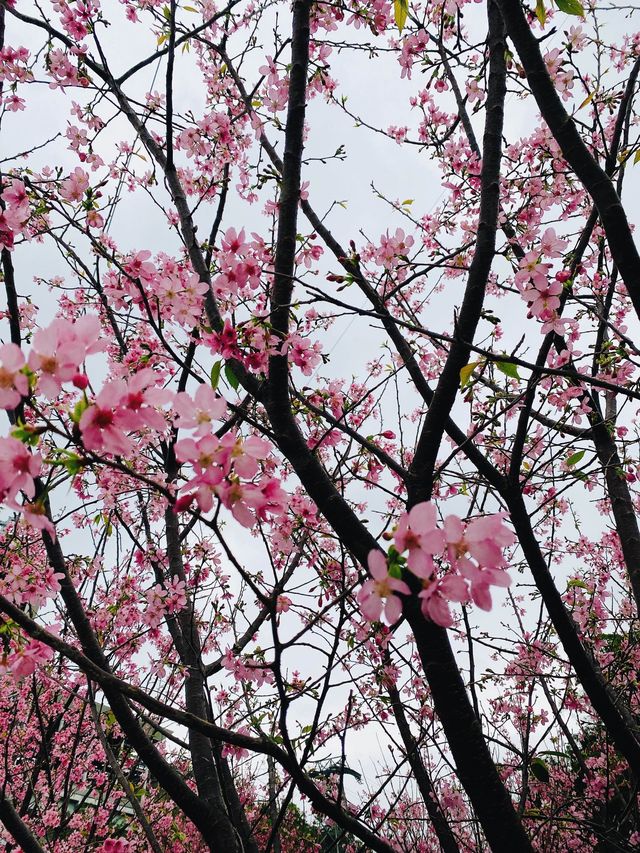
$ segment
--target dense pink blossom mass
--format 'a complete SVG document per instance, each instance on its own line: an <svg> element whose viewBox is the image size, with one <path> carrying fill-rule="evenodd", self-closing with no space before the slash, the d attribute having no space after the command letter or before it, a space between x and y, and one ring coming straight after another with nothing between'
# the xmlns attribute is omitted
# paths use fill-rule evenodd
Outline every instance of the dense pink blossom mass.
<svg viewBox="0 0 640 853"><path fill-rule="evenodd" d="M547 853L640 850L640 463L640 258L634 233L638 215L640 6L582 0L174 0L0 0L0 851L23 853Z"/></svg>

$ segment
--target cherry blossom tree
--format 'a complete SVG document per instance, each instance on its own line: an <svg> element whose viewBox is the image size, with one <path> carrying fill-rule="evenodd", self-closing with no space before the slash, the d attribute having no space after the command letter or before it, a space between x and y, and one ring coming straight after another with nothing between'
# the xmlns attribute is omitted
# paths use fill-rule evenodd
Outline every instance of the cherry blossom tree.
<svg viewBox="0 0 640 853"><path fill-rule="evenodd" d="M575 0L341 1L217 0L0 0L1 247L4 302L0 319L0 407L6 415L0 438L1 836L5 851L230 851L632 851L640 845L639 615L640 557L638 444L640 261L634 239L640 33L633 35L636 9Z"/></svg>

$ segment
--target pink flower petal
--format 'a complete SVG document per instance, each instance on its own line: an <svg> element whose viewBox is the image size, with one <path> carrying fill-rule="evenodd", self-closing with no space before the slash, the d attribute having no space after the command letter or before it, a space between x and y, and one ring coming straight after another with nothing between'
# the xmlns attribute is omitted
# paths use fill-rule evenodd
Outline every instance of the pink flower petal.
<svg viewBox="0 0 640 853"><path fill-rule="evenodd" d="M388 622L391 624L395 623L400 617L402 613L402 602L397 596L393 595L386 598L385 611L385 616Z"/></svg>
<svg viewBox="0 0 640 853"><path fill-rule="evenodd" d="M379 549L374 549L369 552L367 563L369 571L373 578L377 580L382 580L386 577L388 573L386 556Z"/></svg>

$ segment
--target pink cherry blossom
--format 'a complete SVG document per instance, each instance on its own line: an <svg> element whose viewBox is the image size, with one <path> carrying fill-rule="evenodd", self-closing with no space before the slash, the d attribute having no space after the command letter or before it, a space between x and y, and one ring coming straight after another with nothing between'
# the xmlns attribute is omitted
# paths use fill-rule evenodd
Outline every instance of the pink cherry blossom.
<svg viewBox="0 0 640 853"><path fill-rule="evenodd" d="M102 390L95 399L95 403L87 408L83 413L80 419L79 425L84 446L89 450L96 451L105 451L116 455L125 456L129 455L133 449L133 444L127 436L118 421L117 409L121 402L125 386L123 382L118 381L106 382Z"/></svg>
<svg viewBox="0 0 640 853"><path fill-rule="evenodd" d="M518 273L516 273L515 278L516 284L521 291L525 288L528 283L535 284L537 282L542 286L546 285L549 274L551 268L551 264L542 263L538 252L534 251L530 251L520 260Z"/></svg>
<svg viewBox="0 0 640 853"><path fill-rule="evenodd" d="M148 250L143 250L133 254L127 261L124 266L126 273L133 279L151 282L157 274L157 270L155 265L150 259L152 253Z"/></svg>
<svg viewBox="0 0 640 853"><path fill-rule="evenodd" d="M314 370L321 362L321 357L322 345L318 340L313 344L296 334L290 336L282 352L287 352L289 358L292 363L299 367L304 375L311 376Z"/></svg>
<svg viewBox="0 0 640 853"><path fill-rule="evenodd" d="M69 333L73 340L79 343L85 349L85 357L106 350L107 344L103 337L101 322L99 317L94 314L86 314L71 322L71 327Z"/></svg>
<svg viewBox="0 0 640 853"><path fill-rule="evenodd" d="M166 605L168 613L176 613L183 609L187 604L186 585L185 581L180 579L174 575L171 581L166 583Z"/></svg>
<svg viewBox="0 0 640 853"><path fill-rule="evenodd" d="M53 650L45 644L36 640L30 639L26 644L8 657L7 662L8 668L14 678L21 679L32 675L38 667L52 659L53 655Z"/></svg>
<svg viewBox="0 0 640 853"><path fill-rule="evenodd" d="M465 561L467 553L482 566L490 568L500 568L505 564L503 548L515 542L515 537L512 531L503 524L504 515L500 513L474 519L466 525L466 530L460 518L454 515L447 516L444 522L444 528L449 558L453 566Z"/></svg>
<svg viewBox="0 0 640 853"><path fill-rule="evenodd" d="M266 683L273 683L274 678L271 670L256 662L253 658L246 656L242 658L235 656L230 648L227 648L222 659L224 668L233 675L237 681L255 681L259 687Z"/></svg>
<svg viewBox="0 0 640 853"><path fill-rule="evenodd" d="M47 532L51 539L56 540L55 527L47 515L45 508L41 502L26 502L21 506L11 502L10 507L21 512L25 521L33 528Z"/></svg>
<svg viewBox="0 0 640 853"><path fill-rule="evenodd" d="M276 602L276 613L282 613L287 612L291 609L292 602L290 598L284 595L278 595Z"/></svg>
<svg viewBox="0 0 640 853"><path fill-rule="evenodd" d="M421 578L427 579L431 576L434 570L433 556L442 550L445 542L444 535L437 525L437 516L435 506L429 502L424 502L414 506L409 512L401 516L394 537L395 546L400 553L409 550L407 564L412 573Z"/></svg>
<svg viewBox="0 0 640 853"><path fill-rule="evenodd" d="M40 474L42 466L42 459L39 453L32 453L20 440L10 437L0 439L0 493L4 500L12 501L21 490L30 499L34 497L35 491L34 478Z"/></svg>
<svg viewBox="0 0 640 853"><path fill-rule="evenodd" d="M188 462L193 466L196 475L181 488L183 493L177 500L174 508L177 513L188 508L194 498L202 512L209 512L213 506L213 501L216 496L222 503L244 527L253 527L257 519L264 520L269 515L281 515L285 512L289 498L276 478L266 477L256 483L243 483L239 478L250 480L259 472L258 460L264 458L269 451L268 444L255 436L250 436L244 441L234 433L227 433L220 439L211 434L198 439L185 438L175 443L176 457L179 462Z"/></svg>
<svg viewBox="0 0 640 853"><path fill-rule="evenodd" d="M481 610L489 611L492 607L492 602L490 590L490 586L508 587L511 583L511 579L507 572L501 569L486 568L476 565L470 561L465 561L459 568L461 574L470 581L471 599Z"/></svg>
<svg viewBox="0 0 640 853"><path fill-rule="evenodd" d="M22 398L27 396L29 392L29 385L27 377L21 371L25 364L25 359L21 349L15 344L10 343L0 346L0 408L12 410L18 406Z"/></svg>
<svg viewBox="0 0 640 853"><path fill-rule="evenodd" d="M166 421L159 408L173 400L174 396L169 390L157 386L157 377L153 370L147 368L140 371L128 378L124 387L117 413L117 423L124 429L131 431L149 428L158 432L163 432L167 427Z"/></svg>
<svg viewBox="0 0 640 853"><path fill-rule="evenodd" d="M501 568L505 565L503 549L515 541L515 537L512 531L504 525L504 514L499 513L471 520L466 527L457 516L451 515L445 519L444 526L447 543L447 550L450 562L471 583L471 598L477 606L484 610L490 610L492 605L490 590L490 586L508 586L511 582L510 576Z"/></svg>
<svg viewBox="0 0 640 853"><path fill-rule="evenodd" d="M268 515L277 516L284 514L288 505L288 495L281 487L280 482L275 478L265 478L257 484L245 487L243 496L246 504L254 511L257 518L265 521Z"/></svg>
<svg viewBox="0 0 640 853"><path fill-rule="evenodd" d="M197 502L201 512L208 512L212 509L214 497L218 496L218 488L225 478L225 472L220 460L219 452L220 448L220 441L215 435L208 435L196 441L191 438L184 439L176 443L175 450L178 461L183 462L189 462L197 474L183 486L181 495L176 502L175 507L177 513L187 508L194 498Z"/></svg>
<svg viewBox="0 0 640 853"><path fill-rule="evenodd" d="M80 167L76 167L65 181L63 181L60 190L60 195L68 201L75 202L80 201L89 185L89 176L87 172Z"/></svg>
<svg viewBox="0 0 640 853"><path fill-rule="evenodd" d="M126 380L120 379L107 381L93 403L82 414L79 424L84 445L88 450L99 451L103 450L118 455L127 455L132 451L133 443L126 433L147 429L163 432L167 429L167 423L159 407L173 399L173 394L167 390L156 385L157 377L153 370L146 368Z"/></svg>
<svg viewBox="0 0 640 853"><path fill-rule="evenodd" d="M33 335L32 349L29 355L28 363L31 370L38 375L38 390L50 399L55 398L60 391L63 383L75 380L79 367L85 360L87 356L105 350L106 343L101 336L101 324L98 316L89 314L72 321L61 318L55 320L47 327L39 330Z"/></svg>
<svg viewBox="0 0 640 853"><path fill-rule="evenodd" d="M387 565L387 559L381 551L374 549L368 554L368 569L372 577L365 581L358 593L357 598L363 616L370 621L379 621L383 608L383 599L387 599L384 605L384 614L389 624L395 623L399 618L402 612L402 601L395 593L399 592L406 595L410 595L410 590L406 583L389 575Z"/></svg>
<svg viewBox="0 0 640 853"><path fill-rule="evenodd" d="M13 179L8 186L6 186L1 195L2 198L6 205L23 214L25 219L28 215L29 200L25 185L21 180Z"/></svg>
<svg viewBox="0 0 640 853"><path fill-rule="evenodd" d="M563 251L568 246L568 241L557 237L556 232L554 228L547 228L542 235L540 242L540 249L543 256L550 258L556 258L561 256Z"/></svg>
<svg viewBox="0 0 640 853"><path fill-rule="evenodd" d="M531 287L527 288L522 294L529 304L529 310L532 316L544 319L559 308L560 304L559 296L562 291L562 285L558 282L554 280L549 280L545 281L540 278L534 281Z"/></svg>
<svg viewBox="0 0 640 853"><path fill-rule="evenodd" d="M106 839L98 850L98 853L126 853L130 848L130 844L124 839L119 838L115 839Z"/></svg>
<svg viewBox="0 0 640 853"><path fill-rule="evenodd" d="M59 581L63 579L62 573L57 572L50 566L35 567L32 561L16 559L12 559L0 579L0 589L2 594L18 605L31 604L37 611L44 602L54 597L61 590Z"/></svg>
<svg viewBox="0 0 640 853"><path fill-rule="evenodd" d="M243 254L247 247L245 232L243 228L238 234L235 228L229 228L225 233L221 241L223 251L235 254Z"/></svg>
<svg viewBox="0 0 640 853"><path fill-rule="evenodd" d="M201 474L215 464L222 468L219 458L219 452L221 445L221 441L215 435L209 434L199 439L187 438L176 442L175 451L178 461L191 463L198 474Z"/></svg>
<svg viewBox="0 0 640 853"><path fill-rule="evenodd" d="M266 479L257 484L244 484L234 479L224 479L215 487L215 491L224 506L229 509L236 520L244 527L251 528L255 525L256 519L265 520L268 514L277 516L284 513L288 503L286 494L276 479Z"/></svg>
<svg viewBox="0 0 640 853"><path fill-rule="evenodd" d="M235 472L241 477L248 479L256 475L259 469L258 461L267 458L270 450L269 445L262 439L257 436L251 435L243 441L239 441L232 433L227 433L222 440L223 446L229 446L231 451L231 457L233 460ZM233 442L230 441L234 438Z"/></svg>
<svg viewBox="0 0 640 853"><path fill-rule="evenodd" d="M0 250L5 248L9 251L13 251L16 233L19 231L21 223L20 217L12 209L0 210Z"/></svg>
<svg viewBox="0 0 640 853"><path fill-rule="evenodd" d="M467 585L461 577L454 573L449 573L442 578L423 582L424 587L418 596L422 600L421 608L423 615L442 627L452 627L453 621L448 602L452 601L461 602L466 601L469 596Z"/></svg>
<svg viewBox="0 0 640 853"><path fill-rule="evenodd" d="M223 480L215 491L225 507L230 510L236 521L243 526L250 529L254 526L255 522L254 516L247 501L250 493L247 487L236 481Z"/></svg>
<svg viewBox="0 0 640 853"><path fill-rule="evenodd" d="M241 357L241 353L238 344L237 335L237 331L227 318L225 319L222 331L212 333L209 338L212 350L223 357L224 359Z"/></svg>
<svg viewBox="0 0 640 853"><path fill-rule="evenodd" d="M226 402L222 397L218 396L211 386L204 383L198 386L193 398L186 392L179 392L176 396L174 402L174 409L177 413L176 427L183 429L195 428L195 435L203 436L211 431L214 420L219 420L224 416L226 409Z"/></svg>

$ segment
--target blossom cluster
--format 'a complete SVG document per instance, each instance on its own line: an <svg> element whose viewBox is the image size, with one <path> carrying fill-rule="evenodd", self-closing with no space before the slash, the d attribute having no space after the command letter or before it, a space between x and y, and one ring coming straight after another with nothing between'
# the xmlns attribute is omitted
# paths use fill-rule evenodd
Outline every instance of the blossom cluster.
<svg viewBox="0 0 640 853"><path fill-rule="evenodd" d="M231 673L237 681L245 682L252 681L256 683L257 687L261 687L264 683L271 684L274 682L273 672L267 667L261 664L251 657L246 656L242 658L234 655L231 649L227 649L222 659L224 669Z"/></svg>
<svg viewBox="0 0 640 853"><path fill-rule="evenodd" d="M0 345L0 408L15 411L32 393L53 402L64 392L63 386L69 384L81 395L67 410L72 423L67 438L79 446L83 455L72 458L81 467L99 455L134 459L137 450L157 435L167 435L172 425L179 430L193 430L193 436L179 439L176 445L177 459L193 466L194 474L176 501L176 511L184 510L194 499L203 513L211 510L215 496L243 526L250 527L271 515L282 515L286 506L286 496L277 478L262 475L262 461L269 457L269 444L256 437L243 438L235 431L228 431L220 438L213 433L214 422L226 414L226 402L210 385L201 384L193 395L185 391L174 393L163 385L163 373L145 366L130 375L118 375L105 381L98 393L92 395L89 378L82 368L86 358L104 349L100 317L89 314L72 321L60 317L33 335L31 350L27 358L20 347L12 343ZM22 515L33 526L55 535L53 525L36 498L36 478L43 473L44 463L41 455L30 446L37 435L32 426L21 425L8 438L0 438L0 501ZM70 452L56 450L60 455L62 465ZM16 503L20 492L27 498L24 504ZM174 407L171 413L164 408L170 404Z"/></svg>
<svg viewBox="0 0 640 853"><path fill-rule="evenodd" d="M479 608L488 611L492 608L491 586L507 587L511 581L505 569L504 548L515 541L515 536L504 523L504 514L498 513L477 518L465 523L456 515L447 515L442 526L438 526L436 507L432 502L422 502L401 516L394 534L394 545L387 556L376 548L369 553L368 566L371 577L364 583L357 596L362 615L370 621L379 620L384 606L384 615L389 623L396 623L402 612L402 600L399 595L409 596L412 592L403 577L405 569L421 582L422 588L418 595L423 616L444 627L452 627L453 621L449 603L473 601Z"/></svg>
<svg viewBox="0 0 640 853"><path fill-rule="evenodd" d="M21 679L32 675L37 668L53 658L53 650L43 642L29 638L9 653L0 657L0 674L7 672L11 674L14 679Z"/></svg>
<svg viewBox="0 0 640 853"><path fill-rule="evenodd" d="M411 71L416 58L426 50L429 40L428 34L425 30L421 29L403 39L401 50L398 61L402 69L401 78L406 78L411 79Z"/></svg>
<svg viewBox="0 0 640 853"><path fill-rule="evenodd" d="M131 253L122 260L122 273L112 269L105 274L104 290L116 309L121 309L130 304L140 307L152 301L156 307L159 317L163 322L172 321L190 329L197 325L202 316L204 297L209 287L186 265L177 263L173 258L160 255L156 264L151 259L151 252L147 250Z"/></svg>
<svg viewBox="0 0 640 853"><path fill-rule="evenodd" d="M405 234L403 229L397 228L391 236L388 231L380 237L379 245L371 243L362 248L362 257L363 261L370 261L383 268L388 272L395 271L399 282L403 280L407 273L402 269L402 265L407 266L407 257L414 243L414 238L410 235Z"/></svg>
<svg viewBox="0 0 640 853"><path fill-rule="evenodd" d="M14 179L3 191L1 197L4 204L0 208L0 249L13 250L15 238L23 233L29 216L29 202L25 186L22 181Z"/></svg>
<svg viewBox="0 0 640 853"><path fill-rule="evenodd" d="M546 334L553 331L562 336L572 321L561 318L558 310L561 304L560 296L564 284L569 278L569 273L564 270L557 273L554 278L551 278L551 264L543 262L543 258L560 258L569 241L557 238L554 228L547 228L541 236L538 249L527 252L520 261L518 271L515 276L515 283L522 297L528 304L528 317L533 317L542 322L542 333Z"/></svg>
<svg viewBox="0 0 640 853"><path fill-rule="evenodd" d="M221 438L211 433L199 437L181 439L176 445L176 455L179 461L190 463L194 470L194 476L183 486L183 493L176 503L176 510L184 510L195 500L202 512L210 512L215 496L229 509L236 520L245 527L253 527L257 519L264 520L269 515L282 515L286 506L286 494L281 487L278 479L268 476L256 477L260 470L259 461L268 458L270 448L266 442L255 436L242 440L235 431L229 431Z"/></svg>
<svg viewBox="0 0 640 853"><path fill-rule="evenodd" d="M152 628L158 628L166 614L176 614L187 605L186 583L174 575L171 581L165 581L164 585L156 584L145 593L147 604L144 616L144 622Z"/></svg>

